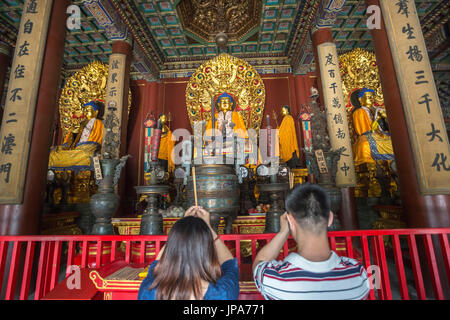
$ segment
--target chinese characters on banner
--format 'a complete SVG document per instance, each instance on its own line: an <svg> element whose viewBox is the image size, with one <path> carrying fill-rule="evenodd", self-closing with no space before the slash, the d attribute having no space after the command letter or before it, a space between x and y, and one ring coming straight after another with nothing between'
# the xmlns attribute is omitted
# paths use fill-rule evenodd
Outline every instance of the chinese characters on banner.
<svg viewBox="0 0 450 320"><path fill-rule="evenodd" d="M343 96L342 85L337 52L335 44L331 43L324 43L318 46L318 54L322 86L324 97L326 110L328 130L329 133L331 146L333 150L342 150L341 156L338 165L336 177L336 187L352 187L356 186L356 180L351 142L348 126L345 103Z"/></svg>
<svg viewBox="0 0 450 320"><path fill-rule="evenodd" d="M26 0L23 6L21 21L16 43L5 106L0 135L0 204L19 204L23 202L23 192L27 168L34 116L38 92L43 58L47 37L47 33L52 4L52 0Z"/></svg>
<svg viewBox="0 0 450 320"><path fill-rule="evenodd" d="M409 134L411 142L420 190L422 194L439 194L450 193L450 148L441 108L423 36L414 1L410 0L380 0L381 5L397 77Z"/></svg>
<svg viewBox="0 0 450 320"><path fill-rule="evenodd" d="M104 124L105 128L102 146L102 156L105 158L114 158L118 159L120 156L121 129L123 106L124 88L126 59L126 55L122 54L111 54L109 59L108 78L105 103L105 117Z"/></svg>

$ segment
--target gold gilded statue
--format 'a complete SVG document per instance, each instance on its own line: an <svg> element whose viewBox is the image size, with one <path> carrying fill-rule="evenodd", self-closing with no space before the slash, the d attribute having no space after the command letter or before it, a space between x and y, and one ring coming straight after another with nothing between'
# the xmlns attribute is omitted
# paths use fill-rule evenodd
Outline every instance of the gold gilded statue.
<svg viewBox="0 0 450 320"><path fill-rule="evenodd" d="M64 139L63 144L57 147L51 151L49 159L49 168L56 170L73 170L78 171L91 169L91 158L95 152L100 150L103 137L103 125L102 118L104 111L104 103L99 100L92 101L84 105L82 109L83 113L79 117L81 120L77 126L70 130Z"/></svg>
<svg viewBox="0 0 450 320"><path fill-rule="evenodd" d="M223 132L225 128L226 136L230 136L234 133L237 133L239 137L247 138L247 132L245 124L240 114L234 110L233 106L235 105L234 99L227 93L223 93L222 95L218 97L216 105L217 105L219 112L215 114L216 120L215 127L219 132ZM206 131L207 131L212 129L212 121L211 119L207 122Z"/></svg>
<svg viewBox="0 0 450 320"><path fill-rule="evenodd" d="M359 91L358 100L360 104L360 107L354 110L352 116L354 129L358 136L357 140L353 147L355 166L365 163L374 163L378 160L394 160L393 149L391 139L389 134L384 126L386 117L385 111L381 108L375 108L374 104L375 96L375 90L364 88Z"/></svg>
<svg viewBox="0 0 450 320"><path fill-rule="evenodd" d="M294 119L290 113L290 109L289 106L283 106L281 111L283 116L282 124L278 127L279 133L279 144L280 148L279 150L282 161L289 164L296 164L299 158L299 150L296 132L295 127Z"/></svg>
<svg viewBox="0 0 450 320"><path fill-rule="evenodd" d="M167 170L172 173L175 167L174 160L172 156L172 151L174 147L175 141L172 141L172 133L168 125L167 126L168 118L166 114L162 114L158 117L161 123L162 132L161 133L160 150L159 148L158 159L163 160L164 166L167 162Z"/></svg>

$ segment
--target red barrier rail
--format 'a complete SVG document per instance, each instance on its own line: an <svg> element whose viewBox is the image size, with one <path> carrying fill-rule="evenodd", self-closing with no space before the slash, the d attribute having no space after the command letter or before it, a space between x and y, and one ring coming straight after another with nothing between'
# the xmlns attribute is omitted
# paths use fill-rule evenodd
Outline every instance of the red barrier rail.
<svg viewBox="0 0 450 320"><path fill-rule="evenodd" d="M76 236L0 236L0 299L16 299L25 300L31 298L38 300L54 289L56 285L71 274L73 265L77 265L81 268L99 268L118 260L145 266L157 255L168 236L116 236L78 235ZM378 266L370 281L371 287L369 299L393 300L393 288L401 299L427 299L427 287L435 299L445 299L450 294L442 288L450 285L450 255L449 238L450 228L428 229L361 230L353 231L337 231L328 233L331 248L339 254L360 260L371 275L370 266ZM247 281L251 280L251 265L259 249L272 238L275 234L260 234L238 235L221 235L221 238L237 257L241 274ZM284 245L279 257L281 260L295 249L295 243L290 238ZM241 249L246 245L251 248L251 254L242 255Z"/></svg>

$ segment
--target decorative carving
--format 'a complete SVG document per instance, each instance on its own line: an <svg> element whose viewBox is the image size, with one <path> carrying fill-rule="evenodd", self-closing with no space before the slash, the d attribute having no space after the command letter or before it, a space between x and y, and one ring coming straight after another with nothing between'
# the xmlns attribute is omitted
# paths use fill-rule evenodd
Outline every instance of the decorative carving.
<svg viewBox="0 0 450 320"><path fill-rule="evenodd" d="M348 102L347 107L351 107L350 97L354 90L364 88L373 89L375 92L375 104L380 106L384 105L384 100L378 70L375 53L359 48L357 48L347 53L339 56L339 60L342 80L344 97Z"/></svg>
<svg viewBox="0 0 450 320"><path fill-rule="evenodd" d="M120 17L108 1L100 0L84 0L83 3L84 7L88 10L95 19L98 25L104 29L109 39L114 40L129 40L127 29L125 25L122 21Z"/></svg>
<svg viewBox="0 0 450 320"><path fill-rule="evenodd" d="M315 20L315 24L313 27L313 31L318 28L333 27L337 16L341 10L345 3L345 0L321 0L319 8Z"/></svg>
<svg viewBox="0 0 450 320"><path fill-rule="evenodd" d="M230 41L236 41L240 40L248 33L259 25L262 8L262 1L258 0L183 0L178 4L177 9L183 25L186 30L208 42L213 42L217 33L222 32L227 33Z"/></svg>
<svg viewBox="0 0 450 320"><path fill-rule="evenodd" d="M216 102L218 96L225 92L231 95L236 102L236 106L234 110L238 112L242 117L247 128L259 129L263 115L265 99L265 86L258 72L249 64L245 61L224 53L202 64L194 73L190 79L186 89L186 105L192 128L195 122L203 120L208 121L211 116L211 104Z"/></svg>

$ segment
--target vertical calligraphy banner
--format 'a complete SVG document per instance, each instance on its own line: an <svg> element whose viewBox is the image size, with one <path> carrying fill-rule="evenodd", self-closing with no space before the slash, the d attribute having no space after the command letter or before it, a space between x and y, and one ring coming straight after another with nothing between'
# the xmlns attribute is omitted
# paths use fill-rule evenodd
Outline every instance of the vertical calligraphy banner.
<svg viewBox="0 0 450 320"><path fill-rule="evenodd" d="M120 158L120 149L123 105L125 73L126 61L126 55L116 53L110 55L108 74L108 80L106 92L105 111L105 119L104 123L105 131L102 144L102 156L105 158Z"/></svg>
<svg viewBox="0 0 450 320"><path fill-rule="evenodd" d="M318 46L318 54L321 79L326 111L328 129L332 150L342 150L341 156L338 165L336 177L336 187L352 187L356 186L356 179L352 149L345 104L343 96L341 75L340 74L337 50L334 43L324 43Z"/></svg>
<svg viewBox="0 0 450 320"><path fill-rule="evenodd" d="M434 80L427 51L414 1L410 0L380 0L382 10L401 96L409 133L420 191L423 194L450 194L450 147L439 99Z"/></svg>
<svg viewBox="0 0 450 320"><path fill-rule="evenodd" d="M23 6L21 21L18 33L10 76L0 135L0 204L19 204L23 202L23 192L29 155L33 124L45 48L50 15L52 7L53 0L26 0Z"/></svg>

